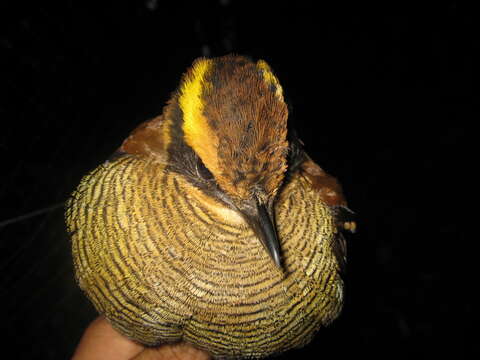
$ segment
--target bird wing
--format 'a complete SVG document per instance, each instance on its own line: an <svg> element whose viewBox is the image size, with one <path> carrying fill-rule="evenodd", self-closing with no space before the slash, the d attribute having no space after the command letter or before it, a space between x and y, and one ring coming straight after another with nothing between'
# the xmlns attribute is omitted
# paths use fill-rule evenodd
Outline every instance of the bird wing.
<svg viewBox="0 0 480 360"><path fill-rule="evenodd" d="M132 132L124 141L115 154L116 155L128 154L135 155L144 155L156 158L162 162L166 162L167 156L167 150L168 135L165 128L164 116L161 115L142 123L136 128Z"/></svg>
<svg viewBox="0 0 480 360"><path fill-rule="evenodd" d="M289 172L294 173L299 172L308 182L313 190L317 191L323 201L331 210L335 220L338 230L331 245L342 272L344 271L346 263L346 252L347 250L345 238L342 231L347 230L354 233L356 229L356 224L354 220L354 213L347 207L347 203L341 186L337 179L329 174L313 161L303 149L303 143L296 135L295 131L291 131L289 159Z"/></svg>

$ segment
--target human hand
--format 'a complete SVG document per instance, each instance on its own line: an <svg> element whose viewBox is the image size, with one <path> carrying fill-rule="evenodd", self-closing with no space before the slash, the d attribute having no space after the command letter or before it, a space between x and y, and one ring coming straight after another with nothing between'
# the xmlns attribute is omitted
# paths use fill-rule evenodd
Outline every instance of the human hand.
<svg viewBox="0 0 480 360"><path fill-rule="evenodd" d="M170 360L210 360L211 356L205 352L185 343L181 343L172 345L164 345L157 348L147 348L131 340L117 332L103 317L99 317L92 322L86 330L73 356L72 360Z"/></svg>

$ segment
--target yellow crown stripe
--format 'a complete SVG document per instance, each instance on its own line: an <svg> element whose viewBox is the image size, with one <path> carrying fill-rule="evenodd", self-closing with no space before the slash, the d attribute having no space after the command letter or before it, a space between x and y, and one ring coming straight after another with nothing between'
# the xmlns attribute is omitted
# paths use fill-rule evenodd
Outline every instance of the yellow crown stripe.
<svg viewBox="0 0 480 360"><path fill-rule="evenodd" d="M202 92L211 88L211 84L205 81L205 75L211 68L213 64L212 60L206 59L201 59L196 61L191 69L186 75L181 86L180 91L179 105L183 112L184 120L183 129L186 136L189 137L203 132L208 125L206 120L202 116L204 106L204 102L202 98Z"/></svg>
<svg viewBox="0 0 480 360"><path fill-rule="evenodd" d="M280 84L278 79L277 78L273 73L269 65L263 60L259 60L257 63L257 66L262 72L263 77L265 82L270 85L274 85L276 89L275 95L281 100L283 100L283 89Z"/></svg>
<svg viewBox="0 0 480 360"><path fill-rule="evenodd" d="M185 76L180 87L179 105L183 113L183 124L184 140L200 157L208 169L215 174L218 168L217 162L217 152L218 138L208 123L208 121L203 114L205 103L202 95L207 91L212 90L212 84L205 80L206 73L213 68L213 60L203 58L196 61L189 72Z"/></svg>

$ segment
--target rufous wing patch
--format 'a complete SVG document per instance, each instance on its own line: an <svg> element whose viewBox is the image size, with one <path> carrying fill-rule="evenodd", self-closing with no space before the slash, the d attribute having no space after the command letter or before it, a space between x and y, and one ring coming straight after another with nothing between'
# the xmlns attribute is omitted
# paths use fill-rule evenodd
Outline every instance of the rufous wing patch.
<svg viewBox="0 0 480 360"><path fill-rule="evenodd" d="M309 158L301 164L301 172L310 183L312 188L319 192L322 199L328 206L347 206L346 201L341 186L335 177L332 176L325 172L322 168Z"/></svg>
<svg viewBox="0 0 480 360"><path fill-rule="evenodd" d="M153 156L165 162L167 156L166 149L170 140L167 128L163 116L158 116L139 125L124 141L119 149L120 152L136 155L140 155Z"/></svg>
<svg viewBox="0 0 480 360"><path fill-rule="evenodd" d="M308 157L301 165L301 171L303 175L309 182L312 188L319 193L324 203L333 208L336 216L338 226L343 229L355 233L357 229L357 224L353 219L354 213L348 209L346 200L343 193L342 188L336 178L327 173Z"/></svg>

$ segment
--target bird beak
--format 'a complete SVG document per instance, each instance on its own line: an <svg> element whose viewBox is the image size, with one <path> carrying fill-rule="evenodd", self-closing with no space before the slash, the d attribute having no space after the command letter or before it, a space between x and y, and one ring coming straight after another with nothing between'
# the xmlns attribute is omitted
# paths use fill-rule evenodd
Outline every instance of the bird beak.
<svg viewBox="0 0 480 360"><path fill-rule="evenodd" d="M255 199L255 203L245 211L241 211L247 222L253 230L255 234L260 241L271 258L278 268L282 269L280 247L276 229L274 225L273 212L271 209L257 199Z"/></svg>

